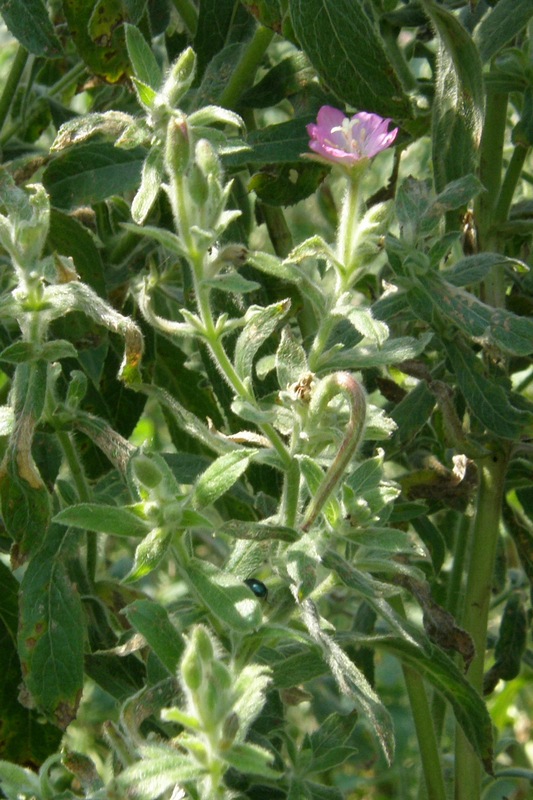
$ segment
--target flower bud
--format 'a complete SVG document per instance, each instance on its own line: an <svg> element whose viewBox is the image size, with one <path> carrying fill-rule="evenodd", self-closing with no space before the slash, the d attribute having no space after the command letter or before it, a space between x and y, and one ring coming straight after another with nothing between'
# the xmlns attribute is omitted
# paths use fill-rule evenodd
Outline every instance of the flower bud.
<svg viewBox="0 0 533 800"><path fill-rule="evenodd" d="M176 107L177 103L190 87L194 79L196 63L196 57L194 51L189 47L181 53L177 60L173 65L163 87L162 92L168 100L170 107Z"/></svg>
<svg viewBox="0 0 533 800"><path fill-rule="evenodd" d="M162 472L152 459L145 455L139 455L134 458L132 465L136 480L143 486L149 489L152 489L159 485L163 477Z"/></svg>
<svg viewBox="0 0 533 800"><path fill-rule="evenodd" d="M223 177L223 173L220 161L211 143L206 139L200 139L197 143L195 150L195 158L196 162L206 178L216 179L220 181Z"/></svg>
<svg viewBox="0 0 533 800"><path fill-rule="evenodd" d="M189 164L190 152L190 145L189 132L186 118L182 116L181 118L171 117L167 126L167 131L165 153L165 163L167 171L170 176L180 175L184 174Z"/></svg>
<svg viewBox="0 0 533 800"><path fill-rule="evenodd" d="M214 649L212 640L207 630L202 626L200 625L195 628L192 640L191 641L201 660L206 664L208 664L212 662L214 658Z"/></svg>
<svg viewBox="0 0 533 800"><path fill-rule="evenodd" d="M205 175L195 162L190 169L189 178L189 189L191 197L198 207L203 207L207 201L208 197L208 182Z"/></svg>
<svg viewBox="0 0 533 800"><path fill-rule="evenodd" d="M239 730L239 726L240 724L238 715L235 712L231 712L225 719L223 726L222 738L220 744L220 749L225 750L231 747Z"/></svg>
<svg viewBox="0 0 533 800"><path fill-rule="evenodd" d="M185 651L181 662L180 669L181 678L184 685L193 693L198 691L202 683L203 675L202 664L195 649L194 640L194 634Z"/></svg>

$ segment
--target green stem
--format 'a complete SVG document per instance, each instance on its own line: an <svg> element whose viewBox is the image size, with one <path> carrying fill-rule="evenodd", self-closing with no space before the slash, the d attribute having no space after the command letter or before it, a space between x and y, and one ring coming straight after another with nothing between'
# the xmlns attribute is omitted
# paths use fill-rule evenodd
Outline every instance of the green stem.
<svg viewBox="0 0 533 800"><path fill-rule="evenodd" d="M286 258L293 247L293 239L284 214L281 208L261 203L260 207L267 229L268 233L276 254L281 258Z"/></svg>
<svg viewBox="0 0 533 800"><path fill-rule="evenodd" d="M18 86L28 58L28 51L23 47L19 45L14 58L0 98L0 130L2 129L9 112L16 90Z"/></svg>
<svg viewBox="0 0 533 800"><path fill-rule="evenodd" d="M498 540L505 479L509 453L503 449L496 449L486 458L478 462L480 481L469 558L469 570L465 596L463 626L471 636L475 647L475 656L470 666L467 677L471 685L481 694L482 690L488 619L493 574ZM456 736L455 781L455 800L479 800L481 789L481 765L469 742L458 726Z"/></svg>
<svg viewBox="0 0 533 800"><path fill-rule="evenodd" d="M257 70L274 35L273 31L263 26L259 25L244 51L219 99L219 105L229 109L235 109L243 92L252 84Z"/></svg>
<svg viewBox="0 0 533 800"><path fill-rule="evenodd" d="M446 800L446 793L437 735L425 685L420 674L412 667L402 664L402 668L419 747L421 767L423 772L427 795L430 800ZM405 619L405 611L401 597L397 596L389 599L390 605Z"/></svg>
<svg viewBox="0 0 533 800"><path fill-rule="evenodd" d="M359 196L360 174L348 177L346 191L342 203L341 215L338 233L337 248L337 256L344 268L344 276L351 276L354 266L353 261L359 218Z"/></svg>
<svg viewBox="0 0 533 800"><path fill-rule="evenodd" d="M459 518L455 526L453 549L453 562L447 583L445 608L457 619L461 618L464 598L463 583L463 577L465 569L466 554L470 521L469 517L463 514ZM432 717L437 739L440 740L442 734L447 705L442 695L435 692L432 703Z"/></svg>
<svg viewBox="0 0 533 800"><path fill-rule="evenodd" d="M479 193L475 203L475 217L480 245L480 249L488 250L486 240L492 224L492 216L501 184L503 151L506 127L508 95L504 93L489 93L487 99L484 127L480 147L479 177L486 191Z"/></svg>
<svg viewBox="0 0 533 800"><path fill-rule="evenodd" d="M289 527L295 527L298 510L298 504L300 485L300 470L297 460L293 459L290 466L285 474L282 497L281 508L281 523Z"/></svg>
<svg viewBox="0 0 533 800"><path fill-rule="evenodd" d="M350 405L350 419L341 445L335 457L307 508L302 525L302 531L308 531L335 487L341 479L359 444L364 428L366 413L366 398L363 388L353 376L345 372L340 372L331 374L324 378L313 398L312 403L314 407L310 412L316 416L321 415L329 402L335 395L342 394Z"/></svg>
<svg viewBox="0 0 533 800"><path fill-rule="evenodd" d="M380 31L383 39L386 45L387 58L394 68L395 73L398 75L405 91L409 92L416 91L418 86L416 77L414 76L404 55L398 43L398 28L383 20L380 25Z"/></svg>
<svg viewBox="0 0 533 800"><path fill-rule="evenodd" d="M202 284L201 277L203 273L203 255L199 254L191 259L194 288L199 312L204 327L206 340L216 363L226 380L238 396L255 405L256 401L253 395L248 389L234 368L216 331L209 300L210 288ZM273 447L279 455L281 462L286 469L290 467L292 460L287 448L280 436L270 423L261 423L259 426L264 435L269 439Z"/></svg>
<svg viewBox="0 0 533 800"><path fill-rule="evenodd" d="M56 433L65 457L78 494L78 498L80 502L89 502L91 498L91 492L84 473L81 467L78 455L70 434L57 429ZM95 580L97 560L97 534L93 532L88 531L86 535L87 555L86 553L87 574L92 584Z"/></svg>
<svg viewBox="0 0 533 800"><path fill-rule="evenodd" d="M194 36L197 30L198 16L198 11L192 0L172 0L173 4L184 23L190 35Z"/></svg>
<svg viewBox="0 0 533 800"><path fill-rule="evenodd" d="M44 98L40 97L35 103L31 111L26 115L24 119L20 119L4 131L0 136L0 146L2 146L18 133L19 130L33 120L40 113L43 106L46 102ZM86 72L85 64L77 64L56 82L48 91L48 97L53 97L60 94L71 85L78 82L78 79Z"/></svg>
<svg viewBox="0 0 533 800"><path fill-rule="evenodd" d="M498 224L507 220L513 197L527 156L530 148L522 144L518 144L514 149L511 159L508 165L502 186L496 204L494 212L494 222Z"/></svg>

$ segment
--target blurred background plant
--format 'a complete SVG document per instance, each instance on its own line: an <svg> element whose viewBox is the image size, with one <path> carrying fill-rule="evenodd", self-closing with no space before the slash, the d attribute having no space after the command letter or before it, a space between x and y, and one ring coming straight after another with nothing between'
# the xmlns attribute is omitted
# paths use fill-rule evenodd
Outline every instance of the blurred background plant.
<svg viewBox="0 0 533 800"><path fill-rule="evenodd" d="M0 790L6 798L402 798L520 800L531 791L533 506L531 453L533 320L531 279L533 92L531 1L246 0L1 0L0 77L1 453Z"/></svg>

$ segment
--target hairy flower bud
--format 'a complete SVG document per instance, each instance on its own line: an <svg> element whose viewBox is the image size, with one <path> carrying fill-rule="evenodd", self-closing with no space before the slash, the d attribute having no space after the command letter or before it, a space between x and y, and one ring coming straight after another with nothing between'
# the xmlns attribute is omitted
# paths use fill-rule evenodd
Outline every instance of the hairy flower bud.
<svg viewBox="0 0 533 800"><path fill-rule="evenodd" d="M195 76L196 58L194 51L189 47L181 53L177 60L172 66L169 73L162 90L162 93L166 98L170 107L175 108L181 98L190 87Z"/></svg>
<svg viewBox="0 0 533 800"><path fill-rule="evenodd" d="M167 171L170 176L180 175L184 174L189 164L190 152L190 138L186 117L177 118L172 116L168 123L167 130L165 154L165 163Z"/></svg>

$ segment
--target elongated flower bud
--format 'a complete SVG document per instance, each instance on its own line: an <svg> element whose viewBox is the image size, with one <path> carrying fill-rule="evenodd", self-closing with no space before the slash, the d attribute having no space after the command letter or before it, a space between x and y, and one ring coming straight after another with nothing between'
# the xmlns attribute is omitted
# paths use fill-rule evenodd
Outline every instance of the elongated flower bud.
<svg viewBox="0 0 533 800"><path fill-rule="evenodd" d="M184 174L189 164L190 152L190 141L188 125L185 117L178 118L173 117L168 121L165 154L165 163L167 171L170 177Z"/></svg>

